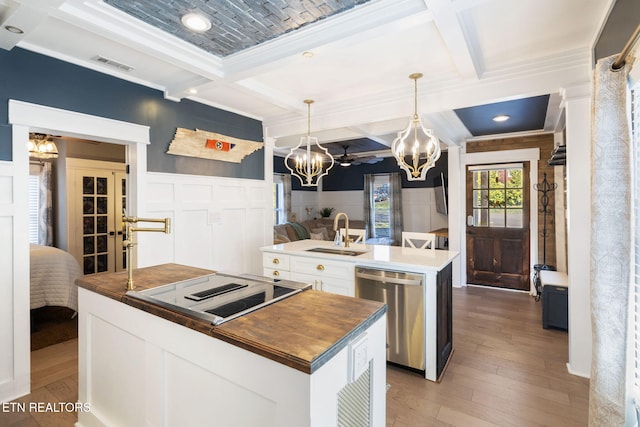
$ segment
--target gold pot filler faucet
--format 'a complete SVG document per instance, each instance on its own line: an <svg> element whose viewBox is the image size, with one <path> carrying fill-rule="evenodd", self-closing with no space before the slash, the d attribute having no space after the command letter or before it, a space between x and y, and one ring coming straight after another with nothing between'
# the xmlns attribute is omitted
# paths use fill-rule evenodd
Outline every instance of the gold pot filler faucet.
<svg viewBox="0 0 640 427"><path fill-rule="evenodd" d="M162 232L166 234L170 234L170 218L158 219L160 218L141 218L124 215L122 219L126 237L127 237L123 244L126 249L126 260L128 275L127 285L126 290L133 290L135 287L133 280L133 275L131 257L131 251L136 243L134 240L134 232ZM134 225L139 222L145 222L162 223L165 225L161 228L156 228L138 227Z"/></svg>

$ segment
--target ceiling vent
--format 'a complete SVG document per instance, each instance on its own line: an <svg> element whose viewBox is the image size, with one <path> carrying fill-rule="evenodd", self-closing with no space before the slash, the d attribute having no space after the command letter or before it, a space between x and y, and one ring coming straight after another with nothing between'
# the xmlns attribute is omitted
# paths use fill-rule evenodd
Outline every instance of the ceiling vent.
<svg viewBox="0 0 640 427"><path fill-rule="evenodd" d="M116 61L98 55L94 57L93 56L92 60L96 61L127 72L134 70L134 68Z"/></svg>

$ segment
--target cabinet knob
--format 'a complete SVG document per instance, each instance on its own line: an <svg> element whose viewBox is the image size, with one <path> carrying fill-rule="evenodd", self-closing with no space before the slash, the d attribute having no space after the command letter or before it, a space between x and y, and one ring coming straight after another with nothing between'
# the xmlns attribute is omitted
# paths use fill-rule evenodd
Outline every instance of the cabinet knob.
<svg viewBox="0 0 640 427"><path fill-rule="evenodd" d="M274 258L272 261L273 264L279 264L279 260L278 258Z"/></svg>
<svg viewBox="0 0 640 427"><path fill-rule="evenodd" d="M321 264L320 264L316 266L317 270L322 271L326 268Z"/></svg>
<svg viewBox="0 0 640 427"><path fill-rule="evenodd" d="M279 276L279 272L278 270L274 270L272 274L274 276Z"/></svg>

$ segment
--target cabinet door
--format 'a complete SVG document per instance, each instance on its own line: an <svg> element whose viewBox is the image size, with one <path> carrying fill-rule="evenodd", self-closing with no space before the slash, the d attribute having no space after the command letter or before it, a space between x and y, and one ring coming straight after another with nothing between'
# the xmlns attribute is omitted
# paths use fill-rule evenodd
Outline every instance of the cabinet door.
<svg viewBox="0 0 640 427"><path fill-rule="evenodd" d="M320 281L322 290L326 292L342 295L354 297L355 295L353 281L349 281L344 279L324 277Z"/></svg>
<svg viewBox="0 0 640 427"><path fill-rule="evenodd" d="M308 274L295 272L291 271L289 275L290 280L296 281L304 283L311 284L313 290L321 290L321 282L316 276Z"/></svg>
<svg viewBox="0 0 640 427"><path fill-rule="evenodd" d="M437 304L437 360L436 362L437 366L436 377L439 377L447 362L452 351L452 268L450 264L439 272L437 278L437 288L436 292Z"/></svg>

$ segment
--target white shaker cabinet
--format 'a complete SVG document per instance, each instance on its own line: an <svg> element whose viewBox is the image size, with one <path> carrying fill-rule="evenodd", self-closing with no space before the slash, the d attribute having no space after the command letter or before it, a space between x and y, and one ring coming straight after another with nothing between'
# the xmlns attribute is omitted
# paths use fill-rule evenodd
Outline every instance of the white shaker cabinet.
<svg viewBox="0 0 640 427"><path fill-rule="evenodd" d="M332 260L314 257L285 255L281 253L263 252L263 274L267 277L279 279L288 279L311 284L314 289L352 297L355 295L355 267L353 262Z"/></svg>

